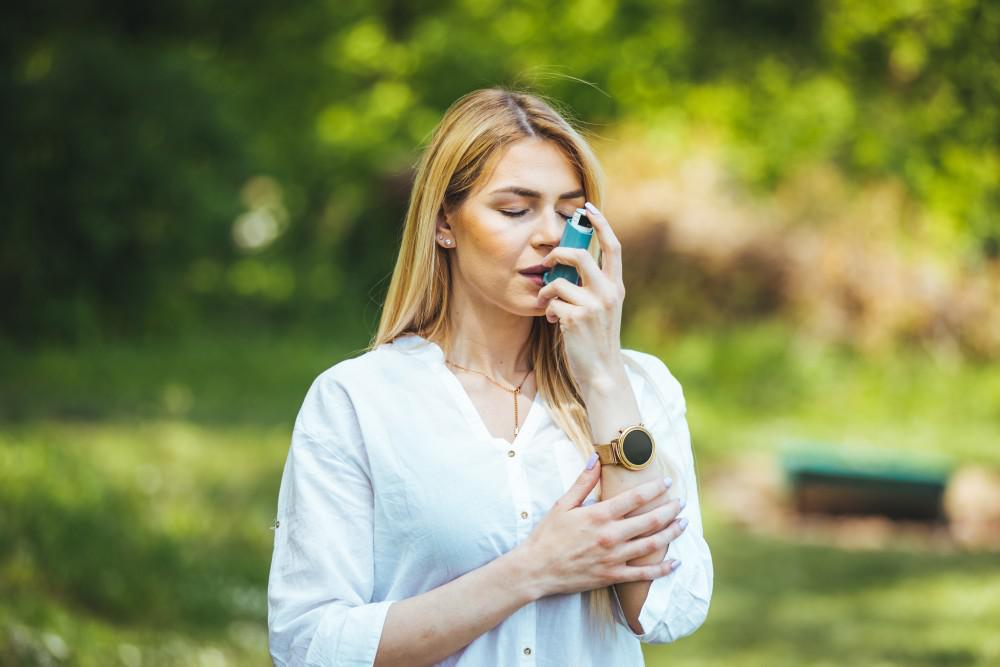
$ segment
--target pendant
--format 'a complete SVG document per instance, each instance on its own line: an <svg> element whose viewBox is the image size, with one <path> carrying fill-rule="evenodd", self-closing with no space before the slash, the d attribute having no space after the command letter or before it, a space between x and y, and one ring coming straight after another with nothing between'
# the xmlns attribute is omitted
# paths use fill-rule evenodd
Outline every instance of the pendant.
<svg viewBox="0 0 1000 667"><path fill-rule="evenodd" d="M518 434L519 430L518 407L518 398L520 387L515 387L513 392L514 396L514 416L515 420L514 433L514 438L516 438Z"/></svg>

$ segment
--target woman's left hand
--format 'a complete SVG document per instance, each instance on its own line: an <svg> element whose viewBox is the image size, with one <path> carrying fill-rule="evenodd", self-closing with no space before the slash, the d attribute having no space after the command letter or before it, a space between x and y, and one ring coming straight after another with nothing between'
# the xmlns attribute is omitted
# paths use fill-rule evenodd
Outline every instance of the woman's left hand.
<svg viewBox="0 0 1000 667"><path fill-rule="evenodd" d="M582 285L574 285L564 278L559 278L541 288L538 294L540 307L547 303L545 314L549 322L558 322L563 333L566 351L573 374L582 390L594 383L621 373L623 366L620 344L620 326L625 290L622 278L621 245L605 217L591 203L587 202L588 215L600 243L602 267L587 250L556 246L541 263L549 268L556 263L573 266L581 278Z"/></svg>

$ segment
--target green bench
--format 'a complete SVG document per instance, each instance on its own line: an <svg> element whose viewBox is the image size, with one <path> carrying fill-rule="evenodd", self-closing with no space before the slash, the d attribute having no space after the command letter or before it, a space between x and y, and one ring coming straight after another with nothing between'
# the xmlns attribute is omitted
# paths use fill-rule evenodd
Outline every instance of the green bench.
<svg viewBox="0 0 1000 667"><path fill-rule="evenodd" d="M943 498L951 468L943 459L913 455L909 453L854 449L823 443L796 443L785 447L781 457L781 466L796 511L808 514L855 515L879 515L895 519L934 521L943 520Z"/></svg>

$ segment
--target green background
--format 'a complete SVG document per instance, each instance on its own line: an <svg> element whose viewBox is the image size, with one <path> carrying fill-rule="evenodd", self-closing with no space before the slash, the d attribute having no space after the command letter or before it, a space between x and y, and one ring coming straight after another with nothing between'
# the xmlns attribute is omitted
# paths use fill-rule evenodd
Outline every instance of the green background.
<svg viewBox="0 0 1000 667"><path fill-rule="evenodd" d="M590 137L607 170L609 218L624 244L627 289L622 345L659 354L685 388L717 584L709 619L695 635L668 646L646 647L650 665L985 665L1000 662L1000 556L994 551L898 540L867 550L760 530L734 520L712 482L753 456L774 465L787 443L807 441L887 453L902 462L927 455L994 473L1000 465L1000 153L1000 5L991 2L719 0L648 2L274 2L212 3L190 0L175 3L41 2L2 9L0 278L5 294L0 329L0 665L267 665L265 592L277 488L294 416L313 377L363 348L373 331L398 245L414 164L443 110L465 92L495 84L525 88L553 97Z"/></svg>

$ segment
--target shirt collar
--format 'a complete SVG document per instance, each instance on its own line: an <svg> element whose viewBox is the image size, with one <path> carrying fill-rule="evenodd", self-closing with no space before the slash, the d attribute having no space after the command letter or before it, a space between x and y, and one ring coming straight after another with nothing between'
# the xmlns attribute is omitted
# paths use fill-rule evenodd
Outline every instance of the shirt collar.
<svg viewBox="0 0 1000 667"><path fill-rule="evenodd" d="M405 353L420 357L433 362L444 363L444 354L442 349L436 343L417 334L409 333L396 338L393 342L393 347Z"/></svg>

